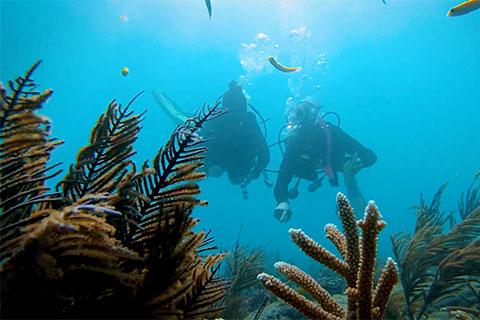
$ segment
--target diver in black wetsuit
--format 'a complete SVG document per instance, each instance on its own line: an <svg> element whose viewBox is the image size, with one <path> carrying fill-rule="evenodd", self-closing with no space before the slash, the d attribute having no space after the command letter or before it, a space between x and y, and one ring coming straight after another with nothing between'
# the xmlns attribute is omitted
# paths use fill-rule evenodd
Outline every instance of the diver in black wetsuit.
<svg viewBox="0 0 480 320"><path fill-rule="evenodd" d="M254 114L247 109L248 104L241 87L234 81L230 81L229 88L223 95L222 107L227 109L227 113L207 123L202 131L203 136L207 138L212 137L213 139L209 140L206 145L208 149L205 165L207 176L220 176L225 171L228 175L230 182L235 185L241 185L244 197L247 198L246 185L253 180L257 179L266 167L269 161L269 151L264 137Z"/></svg>
<svg viewBox="0 0 480 320"><path fill-rule="evenodd" d="M288 199L292 199L298 197L298 180L294 189L289 191L289 184L294 177L302 178L313 182L307 189L312 192L321 186L322 179L327 177L332 186L338 186L338 171L343 172L347 193L353 207L364 207L365 203L357 185L355 175L358 171L375 163L377 158L373 151L363 146L357 141L344 132L338 127L321 119L317 120L319 108L318 104L305 101L298 104L293 108L295 128L286 140L286 149L277 178L274 189L274 194L277 204L274 213L275 218L283 222L290 221L291 215ZM325 172L323 176L319 177L321 171Z"/></svg>

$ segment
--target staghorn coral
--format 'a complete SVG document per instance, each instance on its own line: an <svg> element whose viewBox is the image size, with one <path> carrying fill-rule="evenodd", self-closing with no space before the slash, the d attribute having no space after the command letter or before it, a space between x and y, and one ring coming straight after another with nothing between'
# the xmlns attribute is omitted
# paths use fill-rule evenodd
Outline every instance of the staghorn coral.
<svg viewBox="0 0 480 320"><path fill-rule="evenodd" d="M124 107L112 101L93 129L89 144L80 150L75 163L53 193L46 186L46 181L59 173L50 171L57 165L47 166L51 151L61 142L49 137L50 121L36 113L53 91L37 92L31 76L40 61L14 82L9 82L11 93L1 89L0 112L1 135L0 148L0 238L1 313L3 317L85 318L113 317L146 318L187 318L196 319L216 316L222 309L221 302L229 284L216 276L223 254L206 254L211 248L212 238L204 232L194 232L193 228L199 221L191 216L193 207L207 203L196 198L200 191L196 182L205 176L197 171L202 165L205 149L202 145L203 139L196 133L206 121L219 115L215 106L211 108L204 106L200 112L176 128L165 147L159 150L151 167L146 161L139 172L130 158L134 153L132 146L137 137L143 115L135 115L128 109L137 96Z"/></svg>
<svg viewBox="0 0 480 320"><path fill-rule="evenodd" d="M430 205L427 205L425 199L421 195L420 204L416 207L417 211L417 220L414 234L402 233L391 236L394 253L399 265L401 282L404 292L408 319L424 319L433 311L445 306L454 307L464 307L476 302L466 298L470 294L469 283L480 283L480 206L470 211L463 221L456 225L447 233L443 233L444 225L447 220L440 210L440 204L441 196L446 184L439 188Z"/></svg>
<svg viewBox="0 0 480 320"><path fill-rule="evenodd" d="M338 211L344 230L343 234L335 227L331 225L326 226L327 238L331 239L344 259L339 259L300 230L290 229L290 235L293 242L303 251L312 258L328 267L346 279L347 283L348 309L344 310L317 281L295 266L280 261L275 264L276 269L290 280L296 283L316 300L311 301L278 279L265 273L258 274L258 278L267 289L311 319L382 319L390 293L398 279L398 273L395 264L392 259L388 259L377 284L373 288L373 279L376 255L378 234L385 225L375 204L371 201L367 206L364 218L357 224L363 232L359 235L354 213L346 197L338 192L337 199Z"/></svg>

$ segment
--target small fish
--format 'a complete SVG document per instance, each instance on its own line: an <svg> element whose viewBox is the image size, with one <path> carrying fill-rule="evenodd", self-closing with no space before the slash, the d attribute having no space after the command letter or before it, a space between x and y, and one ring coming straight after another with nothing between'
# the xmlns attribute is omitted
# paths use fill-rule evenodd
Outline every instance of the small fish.
<svg viewBox="0 0 480 320"><path fill-rule="evenodd" d="M129 68L125 66L125 68L124 66L121 70L121 73L124 77L128 75L129 71Z"/></svg>
<svg viewBox="0 0 480 320"><path fill-rule="evenodd" d="M207 8L209 15L209 19L211 19L212 11L211 0L205 0L205 4Z"/></svg>
<svg viewBox="0 0 480 320"><path fill-rule="evenodd" d="M301 68L299 67L289 67L282 65L275 60L276 59L269 55L268 60L272 65L275 68L280 71L289 73L290 72L295 72L301 70Z"/></svg>
<svg viewBox="0 0 480 320"><path fill-rule="evenodd" d="M464 15L469 13L475 10L480 8L480 0L468 0L454 7L448 11L447 16L452 17Z"/></svg>
<svg viewBox="0 0 480 320"><path fill-rule="evenodd" d="M120 15L119 17L119 21L124 22L125 22L129 21L129 17L126 15Z"/></svg>

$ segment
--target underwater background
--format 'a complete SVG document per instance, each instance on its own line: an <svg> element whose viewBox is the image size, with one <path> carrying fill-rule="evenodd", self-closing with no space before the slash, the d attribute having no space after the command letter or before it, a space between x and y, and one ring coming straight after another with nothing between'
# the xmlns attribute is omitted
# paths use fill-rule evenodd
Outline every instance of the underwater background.
<svg viewBox="0 0 480 320"><path fill-rule="evenodd" d="M343 129L377 154L379 162L358 174L359 184L365 198L375 200L388 225L380 237L379 249L381 257L391 254L390 234L413 228L416 213L408 208L417 203L422 191L429 199L443 182L449 183L442 199L445 211L456 209L458 195L467 188L480 168L480 114L480 11L457 18L446 17L446 12L458 1L388 1L386 6L379 0L345 1L268 1L212 0L213 13L210 21L203 0L166 1L88 1L1 1L1 81L12 79L38 59L44 60L35 77L38 82L54 89L54 94L42 112L53 120L53 135L66 141L53 154L52 162L62 161L65 169L74 160L77 150L87 143L90 130L111 99L124 103L141 90L147 90L132 107L137 112L148 110L135 148L137 164L152 157L169 136L175 126L155 103L150 90L163 91L186 111L192 112L205 102L213 104L227 88L230 80L238 79L250 97L250 101L268 121L268 144L276 142L278 131L285 123L284 110L288 97L298 99L310 95L318 99L326 111L335 111L340 115ZM293 218L288 224L281 224L272 217L275 204L272 192L260 179L249 185L250 198L244 201L239 187L230 184L225 176L221 178L209 178L201 183L202 198L209 201L208 207L195 210L193 216L201 218L201 229L212 229L219 247L231 247L240 232L241 242L257 247L264 247L278 258L302 265L310 261L289 241L288 228L301 228L319 240L323 237L323 226L329 222L338 223L335 210L335 194L344 188L333 188L326 184L314 193L307 192L305 183L300 187L300 195L292 204ZM274 70L263 57L274 52L285 65L303 65L302 73L286 74ZM281 159L280 151L275 146L271 151L270 169L277 169ZM125 65L131 70L126 78L120 71Z"/></svg>

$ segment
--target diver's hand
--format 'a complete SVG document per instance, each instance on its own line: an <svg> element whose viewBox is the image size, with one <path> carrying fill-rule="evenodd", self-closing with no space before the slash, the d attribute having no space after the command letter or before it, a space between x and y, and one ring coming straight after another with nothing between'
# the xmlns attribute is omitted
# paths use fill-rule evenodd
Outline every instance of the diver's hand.
<svg viewBox="0 0 480 320"><path fill-rule="evenodd" d="M289 207L289 206L288 202L280 202L282 203L278 204L274 211L274 217L281 222L287 222L290 220L292 213Z"/></svg>
<svg viewBox="0 0 480 320"><path fill-rule="evenodd" d="M358 171L364 167L363 162L357 157L357 153L356 153L346 161L343 165L343 172L346 180L347 179L353 178Z"/></svg>

